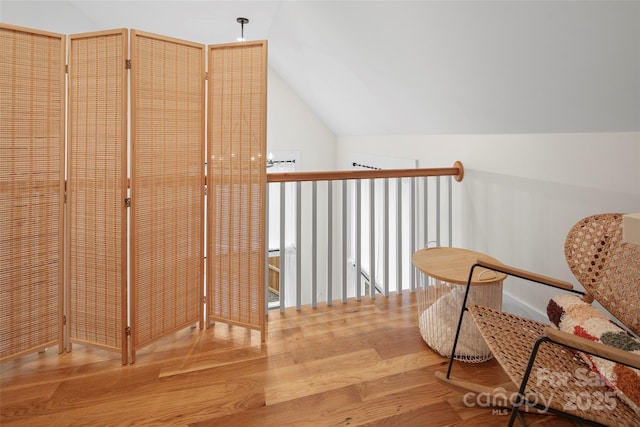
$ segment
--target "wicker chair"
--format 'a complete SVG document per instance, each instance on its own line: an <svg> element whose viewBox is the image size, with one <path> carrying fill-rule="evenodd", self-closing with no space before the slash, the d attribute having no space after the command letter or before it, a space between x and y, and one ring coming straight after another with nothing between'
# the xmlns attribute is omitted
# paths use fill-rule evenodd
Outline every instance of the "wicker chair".
<svg viewBox="0 0 640 427"><path fill-rule="evenodd" d="M436 372L438 380L461 392L485 393L484 400L495 407L511 408L510 426L518 419L525 426L522 412L534 412L560 414L587 424L618 426L640 426L640 416L628 405L612 394L610 387L594 374L579 353L592 355L640 370L640 357L637 351L626 351L568 333L548 325L480 306L466 306L466 297L459 321L468 310L496 359L514 384L506 387L491 388L450 376L454 361L451 357L447 373ZM637 337L640 331L640 247L622 242L622 214L600 214L581 219L568 233L565 243L565 255L571 271L587 292L574 291L569 283L508 266L479 261L471 268L484 268L561 289L566 293L580 294L589 305L594 299L631 332ZM457 333L451 355L456 354ZM634 389L639 395L640 389Z"/></svg>

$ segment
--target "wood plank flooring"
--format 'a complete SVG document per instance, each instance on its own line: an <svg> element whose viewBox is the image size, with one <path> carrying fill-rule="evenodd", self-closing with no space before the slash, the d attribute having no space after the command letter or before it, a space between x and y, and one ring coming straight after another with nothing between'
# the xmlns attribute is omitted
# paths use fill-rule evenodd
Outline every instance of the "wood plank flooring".
<svg viewBox="0 0 640 427"><path fill-rule="evenodd" d="M59 355L54 350L1 363L0 400L0 425L46 426L159 425L182 426L490 426L506 425L509 418L486 409L464 405L462 394L436 382L433 372L446 370L447 360L430 350L421 338L417 325L416 295L408 293L336 304L330 307L323 303L316 309L306 306L299 312L293 309L269 312L267 342L260 343L260 333L219 323L205 330L186 329L138 352L135 365L122 366L118 354L83 346L74 346L73 352ZM480 364L455 363L453 375L495 385L508 380L494 360ZM556 417L529 414L526 419L530 425L574 426L571 422Z"/></svg>

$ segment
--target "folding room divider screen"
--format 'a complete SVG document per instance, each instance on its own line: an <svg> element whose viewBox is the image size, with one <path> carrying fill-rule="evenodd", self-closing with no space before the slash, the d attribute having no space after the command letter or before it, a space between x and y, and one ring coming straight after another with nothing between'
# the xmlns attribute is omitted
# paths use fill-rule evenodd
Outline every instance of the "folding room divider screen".
<svg viewBox="0 0 640 427"><path fill-rule="evenodd" d="M90 344L113 350L121 350L123 361L127 361L127 342L125 332L127 321L127 216L125 202L127 195L127 73L125 66L128 51L127 30L120 30L81 34L70 36L68 84L67 213L67 325L70 342Z"/></svg>
<svg viewBox="0 0 640 427"><path fill-rule="evenodd" d="M135 349L168 334L203 319L204 273L204 158L205 46L132 30L131 46L132 118L132 169L131 192L132 245L131 260L132 318L132 357L135 361Z"/></svg>
<svg viewBox="0 0 640 427"><path fill-rule="evenodd" d="M64 125L66 36L39 31L28 31L3 25L0 28L0 260L0 360L40 350L57 344L61 352L63 340L62 320L63 312L62 299L63 267L62 262L63 238L64 164L65 129Z"/></svg>
<svg viewBox="0 0 640 427"><path fill-rule="evenodd" d="M260 330L264 340L265 330L264 298L265 294L265 250L266 140L266 42L249 43L214 46L209 47L208 203L207 292L210 297L207 306L209 320L218 320Z"/></svg>
<svg viewBox="0 0 640 427"><path fill-rule="evenodd" d="M82 343L121 352L123 364L135 360L137 349L187 326L216 320L260 330L264 340L264 198L266 190L266 42L238 43L209 47L209 154L205 153L206 54L204 45L127 29L69 35L67 139L65 152L65 36L0 24L1 145L0 184L0 225L1 359L10 358L55 345ZM208 275L205 282L205 224L207 231ZM205 207L205 172L209 172L209 199ZM205 316L205 288L210 299Z"/></svg>

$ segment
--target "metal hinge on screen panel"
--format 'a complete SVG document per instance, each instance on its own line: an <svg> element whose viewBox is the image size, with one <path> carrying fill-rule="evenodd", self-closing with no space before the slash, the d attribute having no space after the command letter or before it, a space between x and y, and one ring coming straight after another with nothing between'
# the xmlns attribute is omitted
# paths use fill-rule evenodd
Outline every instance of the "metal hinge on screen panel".
<svg viewBox="0 0 640 427"><path fill-rule="evenodd" d="M67 320L66 315L63 315L62 321L63 319L63 325L66 325L67 324Z"/></svg>
<svg viewBox="0 0 640 427"><path fill-rule="evenodd" d="M126 59L125 62L125 69L131 69L131 61L130 59Z"/></svg>
<svg viewBox="0 0 640 427"><path fill-rule="evenodd" d="M69 65L67 64L65 64L65 74L68 74L69 72Z"/></svg>
<svg viewBox="0 0 640 427"><path fill-rule="evenodd" d="M125 207L129 208L130 206L131 208L131 198L125 198Z"/></svg>
<svg viewBox="0 0 640 427"><path fill-rule="evenodd" d="M208 72L205 72L205 79L207 82L208 78Z"/></svg>
<svg viewBox="0 0 640 427"><path fill-rule="evenodd" d="M131 336L131 329L129 326L125 328L125 332L126 336Z"/></svg>

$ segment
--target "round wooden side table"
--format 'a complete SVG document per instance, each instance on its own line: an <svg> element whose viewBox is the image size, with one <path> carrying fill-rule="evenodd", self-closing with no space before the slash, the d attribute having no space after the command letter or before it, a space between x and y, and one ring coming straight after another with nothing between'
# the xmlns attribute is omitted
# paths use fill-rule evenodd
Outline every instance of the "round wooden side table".
<svg viewBox="0 0 640 427"><path fill-rule="evenodd" d="M482 253L466 249L446 247L424 248L414 253L412 260L414 266L421 271L418 292L418 321L421 334L425 342L434 350L443 356L450 357L471 267L480 259L500 263L494 258ZM502 284L507 275L480 267L475 267L466 305L476 304L501 309L502 303ZM493 356L470 316L466 315L463 319L454 359L470 362L483 362Z"/></svg>

